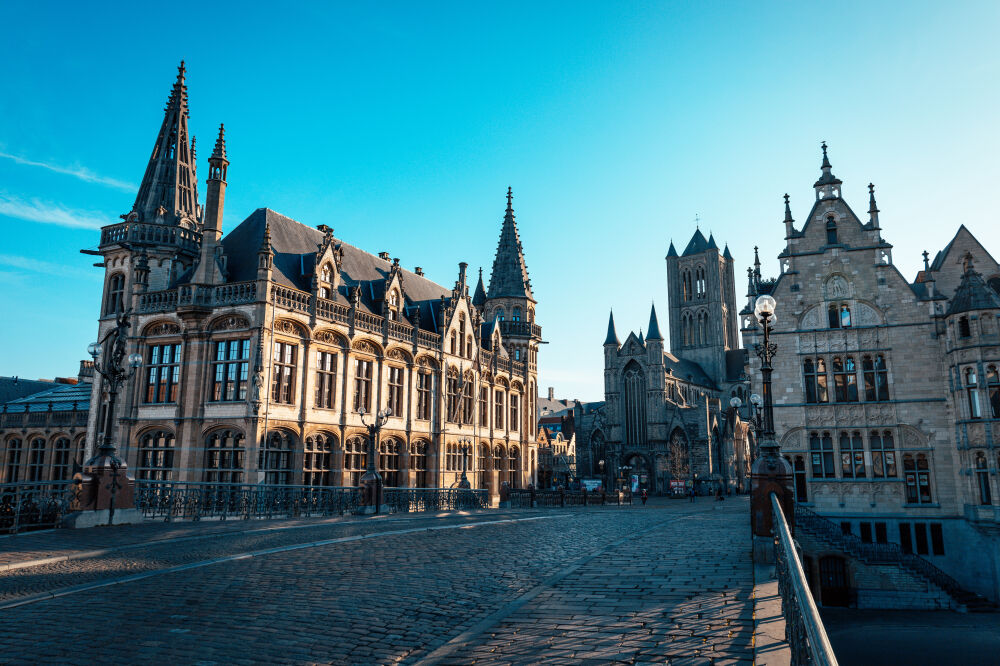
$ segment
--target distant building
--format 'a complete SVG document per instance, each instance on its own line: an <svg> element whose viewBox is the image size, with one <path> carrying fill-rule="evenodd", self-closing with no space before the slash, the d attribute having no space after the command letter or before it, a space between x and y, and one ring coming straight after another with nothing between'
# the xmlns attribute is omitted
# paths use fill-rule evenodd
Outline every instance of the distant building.
<svg viewBox="0 0 1000 666"><path fill-rule="evenodd" d="M666 258L671 350L666 349L654 306L651 310L646 336L632 332L620 343L612 314L604 346L605 405L594 410L585 444L579 439L578 449L588 448L580 457L589 473L602 473L608 481L617 484L634 475L640 487L653 492L669 492L671 480L694 484L700 493L720 488L738 490L748 489L749 445L746 425L729 403L731 395L744 394L744 350L739 347L736 313L733 259L727 247L721 252L713 236L707 238L697 229L683 253L678 254L672 242Z"/></svg>
<svg viewBox="0 0 1000 666"><path fill-rule="evenodd" d="M751 312L756 294L771 293L778 302L773 339L777 346L774 368L775 425L783 453L793 465L797 500L867 542L896 542L903 550L923 556L969 589L996 600L1000 595L1000 296L1000 265L964 225L931 262L924 252L924 269L910 282L893 263L892 246L883 237L873 185L869 185L868 220L860 220L845 200L842 181L834 176L824 143L821 176L814 186L814 201L800 229L795 226L787 194L783 224L786 247L779 255L780 275L774 280L762 280L759 263L750 271L749 300L741 314L743 339L748 347L761 341L761 331ZM821 570L857 589L859 574L819 552L806 552L807 567L817 579ZM759 360L751 353L746 372L759 390Z"/></svg>
<svg viewBox="0 0 1000 666"><path fill-rule="evenodd" d="M87 427L93 378L93 362L83 360L77 378L58 378L54 381L34 381L15 378L0 378L0 441L0 483L68 480L72 475L75 466L84 463Z"/></svg>
<svg viewBox="0 0 1000 666"><path fill-rule="evenodd" d="M576 440L575 434L570 433L567 437L562 431L555 431L546 427L540 427L537 439L539 455L538 487L542 489L552 489L560 487L568 488L573 481L577 479Z"/></svg>
<svg viewBox="0 0 1000 666"><path fill-rule="evenodd" d="M221 228L229 162L222 127L208 162L207 195L200 204L194 139L188 136L187 88L182 64L134 204L120 223L103 227L98 245L106 275L97 335L104 336L124 309L133 312L130 349L145 359L140 372L121 394L116 414L106 415L107 402L100 383L93 386L90 442L97 441L113 421L120 452L138 479L338 486L356 486L365 468L366 434L359 411L392 410L379 444L378 468L389 487L450 487L460 480L462 469L459 441L475 442L469 477L496 494L502 482L522 487L533 480L536 467L537 357L541 331L509 191L488 289L481 278L473 290L463 262L451 289L428 280L419 266L409 271L387 252L369 253L338 238L326 223L312 228L263 207L256 210L224 237Z"/></svg>

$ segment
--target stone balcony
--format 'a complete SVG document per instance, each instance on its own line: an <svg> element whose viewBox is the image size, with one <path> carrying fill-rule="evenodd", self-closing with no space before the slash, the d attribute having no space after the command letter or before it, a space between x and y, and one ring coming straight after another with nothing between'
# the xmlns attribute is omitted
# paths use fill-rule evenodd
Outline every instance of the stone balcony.
<svg viewBox="0 0 1000 666"><path fill-rule="evenodd" d="M199 253L202 233L178 226L132 222L124 222L106 226L101 229L101 239L99 247L102 250L119 244L171 246L181 252L195 254Z"/></svg>

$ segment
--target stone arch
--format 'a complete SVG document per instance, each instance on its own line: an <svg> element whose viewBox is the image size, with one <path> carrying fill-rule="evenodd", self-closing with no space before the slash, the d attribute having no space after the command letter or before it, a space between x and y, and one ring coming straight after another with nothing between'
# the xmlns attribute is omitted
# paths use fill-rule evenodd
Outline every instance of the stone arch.
<svg viewBox="0 0 1000 666"><path fill-rule="evenodd" d="M398 346L394 346L387 350L386 355L389 358L398 360L409 364L413 362L413 357L410 352Z"/></svg>
<svg viewBox="0 0 1000 666"><path fill-rule="evenodd" d="M273 328L274 332L283 333L296 336L303 338L309 338L308 328L301 323L292 319L282 318L274 322Z"/></svg>
<svg viewBox="0 0 1000 666"><path fill-rule="evenodd" d="M313 334L313 340L323 343L338 346L344 349L349 348L349 342L346 336L332 329L320 329Z"/></svg>
<svg viewBox="0 0 1000 666"><path fill-rule="evenodd" d="M243 314L233 311L218 316L212 319L208 326L208 330L214 331L229 330L238 330L250 328L250 322Z"/></svg>
<svg viewBox="0 0 1000 666"><path fill-rule="evenodd" d="M153 321L144 326L141 331L141 337L150 337L170 335L176 335L181 333L181 327L177 321L171 318L161 318Z"/></svg>
<svg viewBox="0 0 1000 666"><path fill-rule="evenodd" d="M423 367L435 370L438 369L439 365L436 359L429 355L425 354L421 354L415 359L415 363Z"/></svg>
<svg viewBox="0 0 1000 666"><path fill-rule="evenodd" d="M802 426L790 428L784 433L779 442L782 450L791 449L797 449L803 447L804 445L800 438L800 433L804 433L806 429Z"/></svg>
<svg viewBox="0 0 1000 666"><path fill-rule="evenodd" d="M352 351L371 354L379 357L383 355L384 351L381 345L376 341L366 338L360 338L354 340L351 346Z"/></svg>

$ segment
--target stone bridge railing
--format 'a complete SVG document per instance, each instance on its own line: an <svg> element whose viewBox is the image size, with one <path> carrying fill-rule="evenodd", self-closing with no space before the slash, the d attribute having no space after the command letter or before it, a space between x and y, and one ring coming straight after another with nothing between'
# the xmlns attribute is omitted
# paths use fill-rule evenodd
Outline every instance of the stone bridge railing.
<svg viewBox="0 0 1000 666"><path fill-rule="evenodd" d="M799 554L777 496L773 492L770 497L772 507L775 544L775 565L785 624L785 639L790 649L792 666L806 665L837 666L837 661L818 610L809 588Z"/></svg>

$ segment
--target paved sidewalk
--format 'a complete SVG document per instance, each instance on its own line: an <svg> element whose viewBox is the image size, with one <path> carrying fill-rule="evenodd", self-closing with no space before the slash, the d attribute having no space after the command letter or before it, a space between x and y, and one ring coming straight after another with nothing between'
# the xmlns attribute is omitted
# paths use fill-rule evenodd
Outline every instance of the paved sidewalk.
<svg viewBox="0 0 1000 666"><path fill-rule="evenodd" d="M30 535L0 542L11 559L19 542L33 553L77 552L122 542L134 547L106 555L0 573L0 590L17 599L40 590L56 593L82 581L103 585L138 571L147 577L0 610L0 639L4 663L92 663L95 635L114 636L116 661L166 663L526 663L591 660L595 663L752 663L752 572L744 498L717 504L710 501L616 508L486 512L472 514L336 521L305 528L246 533L269 523L159 525L84 536L64 532ZM138 538L194 537L215 530L209 538L135 545ZM256 557L215 560L255 550Z"/></svg>

